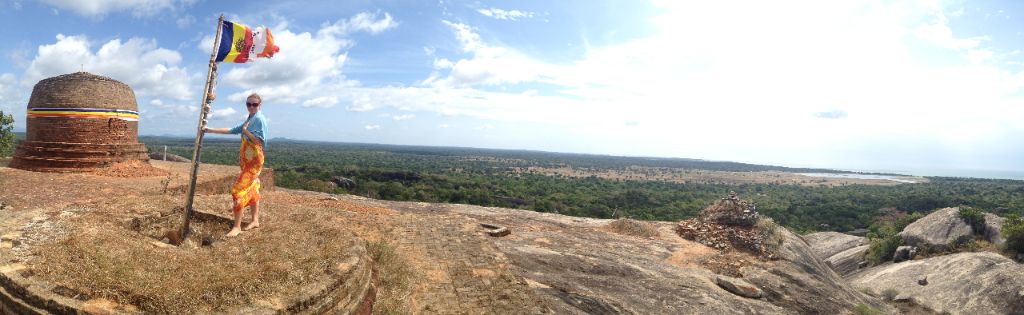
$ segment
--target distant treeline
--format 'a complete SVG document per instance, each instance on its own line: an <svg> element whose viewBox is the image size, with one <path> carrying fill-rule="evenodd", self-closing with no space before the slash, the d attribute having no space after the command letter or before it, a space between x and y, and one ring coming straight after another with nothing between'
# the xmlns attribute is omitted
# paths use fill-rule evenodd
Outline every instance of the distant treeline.
<svg viewBox="0 0 1024 315"><path fill-rule="evenodd" d="M633 166L730 171L836 172L829 170L792 168L688 159L641 158L525 151L310 142L272 139L267 148L267 166L275 169L275 183L283 187L338 193L346 193L380 199L459 203L516 208L600 218L629 217L641 219L676 221L693 216L716 199L734 191L757 204L758 211L797 231L831 230L844 231L868 227L881 208L895 208L908 212L922 212L948 206L969 205L998 213L1024 213L1024 181L950 178L930 178L930 183L889 186L853 185L836 187L777 184L704 184L633 180L612 180L595 177L578 178L544 175L521 171L527 167L570 167L619 170ZM209 139L204 142L202 160L207 163L236 164L238 157L237 140ZM166 144L170 153L191 157L192 139L145 137L141 140L153 151L160 151ZM353 187L338 186L330 181L339 175L356 183Z"/></svg>

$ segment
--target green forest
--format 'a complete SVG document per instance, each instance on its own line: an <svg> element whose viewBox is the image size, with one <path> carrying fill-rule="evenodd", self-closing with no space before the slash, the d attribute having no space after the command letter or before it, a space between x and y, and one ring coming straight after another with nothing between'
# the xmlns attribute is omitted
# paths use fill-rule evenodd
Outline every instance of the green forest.
<svg viewBox="0 0 1024 315"><path fill-rule="evenodd" d="M272 139L266 149L266 167L274 168L276 185L288 188L355 195L388 200L457 203L524 209L578 216L605 218L627 217L646 220L676 221L693 216L713 201L733 191L756 204L759 212L796 231L847 231L866 228L887 208L911 213L926 212L949 206L968 205L998 214L1024 214L1024 181L1007 180L930 177L928 183L894 185L803 186L788 184L677 183L643 180L611 180L592 176L579 178L523 172L526 167L570 167L614 170L637 166L728 171L839 172L831 170L793 168L689 159L623 157L529 151L312 142ZM221 138L205 140L201 159L204 163L237 164L238 140ZM151 151L162 151L165 145L169 153L191 158L193 141L189 138L142 137ZM338 176L350 179L354 185L336 185L330 181Z"/></svg>

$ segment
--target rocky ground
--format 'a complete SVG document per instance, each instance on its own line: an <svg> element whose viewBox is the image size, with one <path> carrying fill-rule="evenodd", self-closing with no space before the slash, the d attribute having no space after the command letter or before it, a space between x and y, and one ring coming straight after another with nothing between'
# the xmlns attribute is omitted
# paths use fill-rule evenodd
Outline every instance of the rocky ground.
<svg viewBox="0 0 1024 315"><path fill-rule="evenodd" d="M410 290L390 299L404 301L398 311L412 313L516 314L520 313L597 314L848 314L857 309L874 309L888 314L898 311L881 300L855 289L831 269L800 236L779 228L782 243L768 255L729 248L716 248L682 238L676 232L677 223L652 222L653 236L641 237L621 234L609 228L610 220L579 218L520 210L463 205L380 201L345 195L335 195L279 189L265 193L266 225L242 238L222 240L224 244L252 241L278 224L287 224L284 213L318 212L365 242L387 242L408 266ZM107 199L140 200L147 198L178 198L174 188L183 185L188 163L153 161L153 165L170 173L166 176L118 178L84 174L52 174L27 172L0 167L0 235L20 232L42 215L60 215L60 208ZM212 211L226 212L231 199L213 189L196 199ZM235 167L203 165L200 181L213 182L234 174ZM17 237L6 238L0 251L11 250ZM132 202L121 202L120 207L133 212ZM511 232L505 236L495 231L501 228ZM389 292L385 286L376 292Z"/></svg>

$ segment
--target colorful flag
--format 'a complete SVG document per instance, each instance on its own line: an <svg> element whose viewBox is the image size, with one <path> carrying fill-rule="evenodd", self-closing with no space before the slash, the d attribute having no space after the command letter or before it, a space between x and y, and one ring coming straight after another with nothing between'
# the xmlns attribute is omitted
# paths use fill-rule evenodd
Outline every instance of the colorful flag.
<svg viewBox="0 0 1024 315"><path fill-rule="evenodd" d="M280 50L274 43L273 37L271 32L268 28L261 26L254 29L242 24L228 21L223 21L221 32L221 38L216 58L217 62L224 62L245 63L250 61L257 57L271 57Z"/></svg>

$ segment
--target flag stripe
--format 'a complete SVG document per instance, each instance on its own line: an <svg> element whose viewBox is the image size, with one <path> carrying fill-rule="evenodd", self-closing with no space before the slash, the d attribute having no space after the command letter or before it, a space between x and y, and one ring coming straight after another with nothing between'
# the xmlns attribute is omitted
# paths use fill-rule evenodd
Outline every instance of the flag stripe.
<svg viewBox="0 0 1024 315"><path fill-rule="evenodd" d="M217 56L215 60L218 62L224 61L227 56L230 52L232 48L233 32L234 27L232 22L224 21L221 28L221 34L220 43L218 48L218 52Z"/></svg>
<svg viewBox="0 0 1024 315"><path fill-rule="evenodd" d="M272 57L275 53L279 51L279 47L274 44L274 40L271 32L269 28L264 28L265 35L265 39L264 48L259 52L258 57Z"/></svg>
<svg viewBox="0 0 1024 315"><path fill-rule="evenodd" d="M234 60L235 63L244 63L248 61L250 52L253 44L253 36L252 29L244 26L244 32L241 40L243 44L240 48L238 56Z"/></svg>

